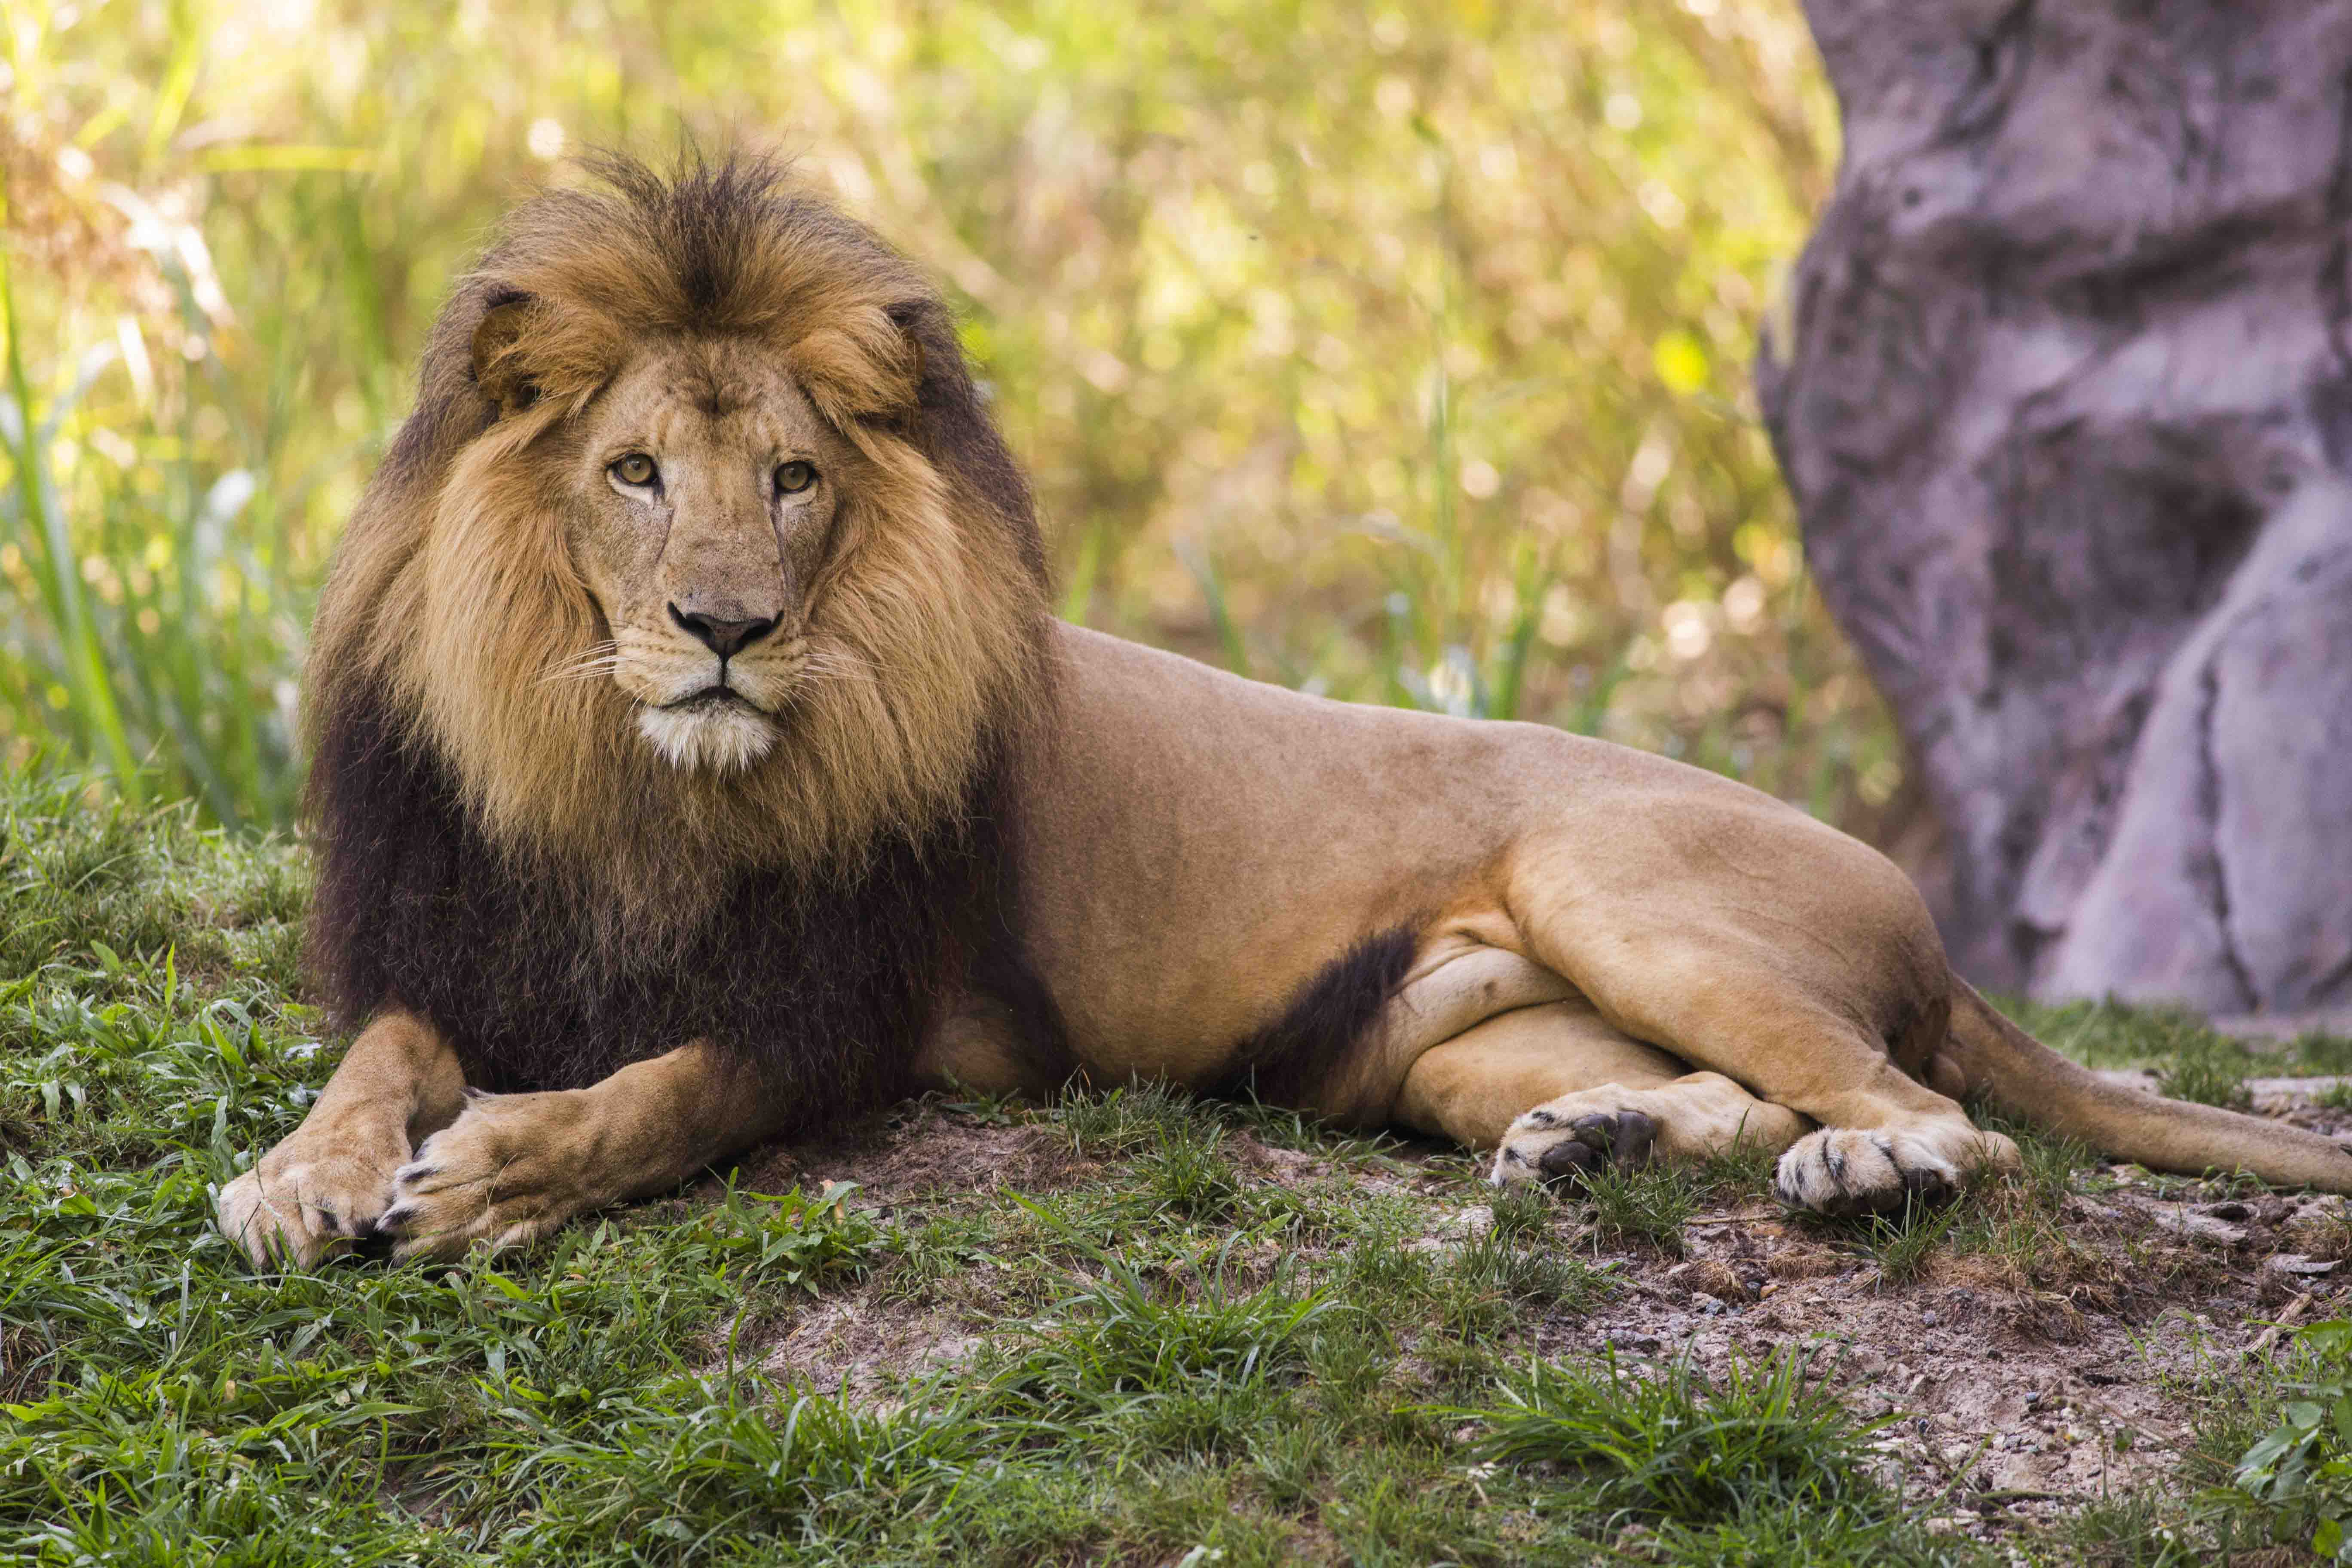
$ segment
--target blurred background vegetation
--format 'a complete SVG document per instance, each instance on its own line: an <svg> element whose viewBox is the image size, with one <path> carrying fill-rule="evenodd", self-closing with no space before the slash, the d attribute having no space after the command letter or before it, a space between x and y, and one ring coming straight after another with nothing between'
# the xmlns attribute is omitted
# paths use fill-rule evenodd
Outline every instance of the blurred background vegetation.
<svg viewBox="0 0 2352 1568"><path fill-rule="evenodd" d="M1727 770L1869 835L1901 784L1899 753L1879 705L1813 596L1747 379L1757 331L1834 167L1834 113L1793 0L1517 0L1514 5L1198 0L1124 5L835 0L829 4L6 0L0 291L0 758L58 752L112 773L133 795L191 795L227 824L287 821L299 786L291 729L306 615L338 528L406 406L414 360L436 306L504 207L588 144L779 148L949 281L1008 433L1038 480L1067 616L1260 676L1354 698L1532 719L1598 732Z"/></svg>

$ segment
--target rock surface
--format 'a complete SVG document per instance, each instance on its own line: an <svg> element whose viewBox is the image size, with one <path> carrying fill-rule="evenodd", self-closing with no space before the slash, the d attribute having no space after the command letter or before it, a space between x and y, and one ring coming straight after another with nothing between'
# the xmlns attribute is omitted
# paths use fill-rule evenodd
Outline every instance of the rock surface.
<svg viewBox="0 0 2352 1568"><path fill-rule="evenodd" d="M1806 8L1842 105L1846 149L1836 191L1790 284L1791 316L1759 361L1759 385L1820 586L1898 715L1943 835L1927 885L1958 965L1979 982L2053 996L2114 994L2239 1015L2352 1006L2352 6L2315 0L2254 5L1809 0Z"/></svg>

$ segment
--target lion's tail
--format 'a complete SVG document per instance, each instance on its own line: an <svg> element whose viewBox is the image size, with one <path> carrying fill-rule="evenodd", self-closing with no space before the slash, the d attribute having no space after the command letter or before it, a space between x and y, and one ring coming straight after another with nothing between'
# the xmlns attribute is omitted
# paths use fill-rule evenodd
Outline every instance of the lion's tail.
<svg viewBox="0 0 2352 1568"><path fill-rule="evenodd" d="M2159 1171L2190 1173L2217 1170L2243 1170L2273 1185L2312 1187L2352 1194L2352 1154L2329 1139L2279 1122L2201 1104L2169 1100L2114 1084L2054 1052L2001 1015L1957 976L1948 1047L1970 1089L1988 1093L2002 1109L2117 1157Z"/></svg>

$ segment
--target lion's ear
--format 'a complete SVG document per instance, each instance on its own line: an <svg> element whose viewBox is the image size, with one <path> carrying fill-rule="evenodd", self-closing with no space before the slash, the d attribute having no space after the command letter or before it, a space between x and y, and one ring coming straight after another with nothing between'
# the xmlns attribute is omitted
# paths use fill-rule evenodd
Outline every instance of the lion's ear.
<svg viewBox="0 0 2352 1568"><path fill-rule="evenodd" d="M516 352L529 322L533 300L530 295L512 293L497 298L484 315L473 333L471 350L475 379L503 417L529 407L538 400L540 389Z"/></svg>
<svg viewBox="0 0 2352 1568"><path fill-rule="evenodd" d="M899 301L887 308L887 313L892 323L914 350L914 383L919 390L929 367L923 335L929 323L929 317L938 311L938 307L927 300Z"/></svg>

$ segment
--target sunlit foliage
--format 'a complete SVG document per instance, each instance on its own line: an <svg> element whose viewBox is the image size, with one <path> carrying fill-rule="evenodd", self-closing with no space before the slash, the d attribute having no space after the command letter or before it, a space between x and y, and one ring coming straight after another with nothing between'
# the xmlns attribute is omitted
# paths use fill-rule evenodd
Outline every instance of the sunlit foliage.
<svg viewBox="0 0 2352 1568"><path fill-rule="evenodd" d="M1514 5L1298 3L677 5L26 0L8 8L0 164L8 212L0 430L0 755L55 744L233 822L282 820L297 784L289 731L303 621L334 532L404 407L415 355L436 305L502 207L585 144L780 148L950 281L1006 426L1040 484L1066 614L1269 678L1357 698L1538 719L1682 752L1866 828L1899 776L1884 717L1803 582L1792 522L1747 388L1758 328L1832 167L1833 114L1791 0L1525 0Z"/></svg>

